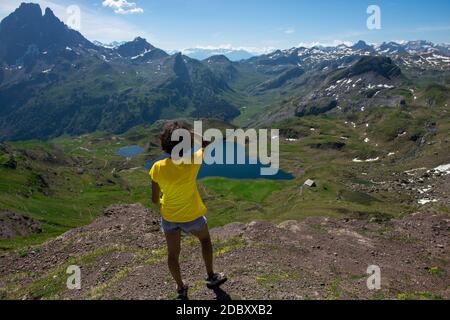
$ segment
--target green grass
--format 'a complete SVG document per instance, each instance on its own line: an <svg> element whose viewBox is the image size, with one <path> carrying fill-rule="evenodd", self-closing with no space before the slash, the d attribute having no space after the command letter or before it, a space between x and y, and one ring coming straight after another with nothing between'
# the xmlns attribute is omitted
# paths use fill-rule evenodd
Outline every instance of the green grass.
<svg viewBox="0 0 450 320"><path fill-rule="evenodd" d="M428 271L429 274L436 276L441 276L445 274L445 271L441 269L438 267L431 267Z"/></svg>
<svg viewBox="0 0 450 320"><path fill-rule="evenodd" d="M425 89L424 95L426 99L428 99L434 103L434 104L441 105L445 104L448 100L450 96L448 90L445 86L434 83L427 86Z"/></svg>
<svg viewBox="0 0 450 320"><path fill-rule="evenodd" d="M214 254L215 256L219 256L243 247L247 244L245 240L240 237L235 237L231 239L226 241L222 241L216 240L214 244Z"/></svg>
<svg viewBox="0 0 450 320"><path fill-rule="evenodd" d="M259 181L249 181L233 180L222 178L209 178L202 181L201 182L204 186L223 197L233 200L233 199L261 203L271 194L275 191L282 190L285 183L276 181L265 180Z"/></svg>
<svg viewBox="0 0 450 320"><path fill-rule="evenodd" d="M373 118L378 120L373 126L369 127L369 132L379 137L385 141L392 141L399 135L406 132L407 136L414 139L417 136L422 136L425 132L424 124L428 119L425 117L413 117L407 110L401 109L381 108L372 114Z"/></svg>
<svg viewBox="0 0 450 320"><path fill-rule="evenodd" d="M328 298L328 300L335 300L340 299L343 293L343 291L340 284L342 280L336 279L326 288L330 295Z"/></svg>
<svg viewBox="0 0 450 320"><path fill-rule="evenodd" d="M262 285L267 286L275 285L294 278L294 277L289 274L285 273L279 273L274 274L265 274L257 277L256 279L258 283Z"/></svg>
<svg viewBox="0 0 450 320"><path fill-rule="evenodd" d="M443 297L434 294L429 292L415 292L411 293L399 293L397 296L397 300L443 300Z"/></svg>

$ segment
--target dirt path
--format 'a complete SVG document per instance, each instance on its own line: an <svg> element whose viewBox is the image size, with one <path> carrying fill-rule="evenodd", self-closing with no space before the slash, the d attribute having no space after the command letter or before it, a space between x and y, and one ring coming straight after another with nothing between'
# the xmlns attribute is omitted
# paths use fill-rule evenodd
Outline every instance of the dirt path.
<svg viewBox="0 0 450 320"><path fill-rule="evenodd" d="M234 299L393 299L424 298L429 299L450 298L450 216L419 213L400 220L384 221L373 219L357 219L334 220L323 218L308 219L302 222L288 221L277 226L266 222L254 222L246 225L237 223L213 230L217 270L226 272L231 280L222 288ZM166 266L166 250L163 236L160 231L157 216L140 205L112 206L91 225L73 230L39 247L0 258L0 298L48 299L53 298L76 299L174 299L173 284ZM187 237L183 239L182 264L184 275L191 288L191 299L215 299L216 295L205 288L202 281L204 273L199 246L193 238ZM66 270L69 265L77 265L81 267L82 290L67 290L66 285ZM381 290L375 291L368 290L366 283L368 277L366 273L368 265L378 265L381 270Z"/></svg>

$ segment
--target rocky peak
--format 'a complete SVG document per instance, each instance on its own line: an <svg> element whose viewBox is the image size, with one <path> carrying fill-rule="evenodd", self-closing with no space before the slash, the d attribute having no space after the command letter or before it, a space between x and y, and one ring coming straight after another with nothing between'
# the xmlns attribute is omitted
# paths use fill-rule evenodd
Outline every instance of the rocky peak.
<svg viewBox="0 0 450 320"><path fill-rule="evenodd" d="M78 32L70 29L61 21L56 17L50 8L46 8L44 16L39 5L31 3L23 3L19 8L4 19L0 24L0 61L4 61L8 64L19 64L24 60L26 55L30 52L31 47L34 54L45 51L58 51L67 47L76 46L95 47Z"/></svg>
<svg viewBox="0 0 450 320"><path fill-rule="evenodd" d="M16 9L12 15L12 16L16 18L33 19L39 19L42 15L42 11L39 5L40 4L30 3L22 3L19 8Z"/></svg>
<svg viewBox="0 0 450 320"><path fill-rule="evenodd" d="M139 37L138 37L131 41L126 43L122 45L117 48L117 52L123 57L128 58L132 58L141 55L145 54L145 53L155 49L156 48L146 41L146 39Z"/></svg>
<svg viewBox="0 0 450 320"><path fill-rule="evenodd" d="M373 51L373 47L369 45L364 41L361 40L357 42L357 43L352 46L353 49L358 50Z"/></svg>

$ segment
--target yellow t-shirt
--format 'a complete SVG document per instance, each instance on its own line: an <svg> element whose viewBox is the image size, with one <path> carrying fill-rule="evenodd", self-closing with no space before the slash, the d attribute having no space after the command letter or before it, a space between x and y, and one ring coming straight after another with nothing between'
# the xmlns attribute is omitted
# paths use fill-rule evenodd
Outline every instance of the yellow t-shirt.
<svg viewBox="0 0 450 320"><path fill-rule="evenodd" d="M160 201L161 207L161 212L162 216L166 221L180 223L190 222L195 220L206 214L207 209L202 200L199 193L196 181L201 165L202 164L175 164L172 159L169 158L156 162L151 169L149 173L151 179L159 185L163 195ZM203 157L203 149L196 152L195 156Z"/></svg>

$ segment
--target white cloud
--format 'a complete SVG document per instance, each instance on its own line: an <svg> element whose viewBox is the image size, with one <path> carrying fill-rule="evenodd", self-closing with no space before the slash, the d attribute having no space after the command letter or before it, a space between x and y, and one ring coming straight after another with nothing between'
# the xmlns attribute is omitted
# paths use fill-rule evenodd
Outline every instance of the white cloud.
<svg viewBox="0 0 450 320"><path fill-rule="evenodd" d="M294 34L296 30L293 28L288 28L284 30L284 33L287 34Z"/></svg>
<svg viewBox="0 0 450 320"><path fill-rule="evenodd" d="M394 42L401 45L404 45L409 41L405 40L393 40L393 42Z"/></svg>
<svg viewBox="0 0 450 320"><path fill-rule="evenodd" d="M297 47L302 47L309 48L317 46L330 47L335 47L341 45L352 46L354 42L338 40L334 40L330 42L318 42L320 41L312 42L302 42L297 45Z"/></svg>
<svg viewBox="0 0 450 320"><path fill-rule="evenodd" d="M131 40L138 36L143 37L155 44L156 40L153 35L144 32L136 26L118 16L112 16L103 14L97 10L83 6L79 6L81 15L81 26L80 33L90 40L97 40L104 43L110 43L114 41L126 41ZM51 8L57 17L62 21L67 24L69 16L67 9L72 3L68 2L66 6L63 1L49 0L34 0L33 2L40 4L42 11L47 7ZM23 0L10 0L6 1L0 1L0 19L4 18L18 8Z"/></svg>
<svg viewBox="0 0 450 320"><path fill-rule="evenodd" d="M104 0L101 4L105 7L109 7L113 9L115 13L120 14L128 14L143 13L144 11L142 8L138 7L136 3L132 2L128 2L127 0Z"/></svg>

